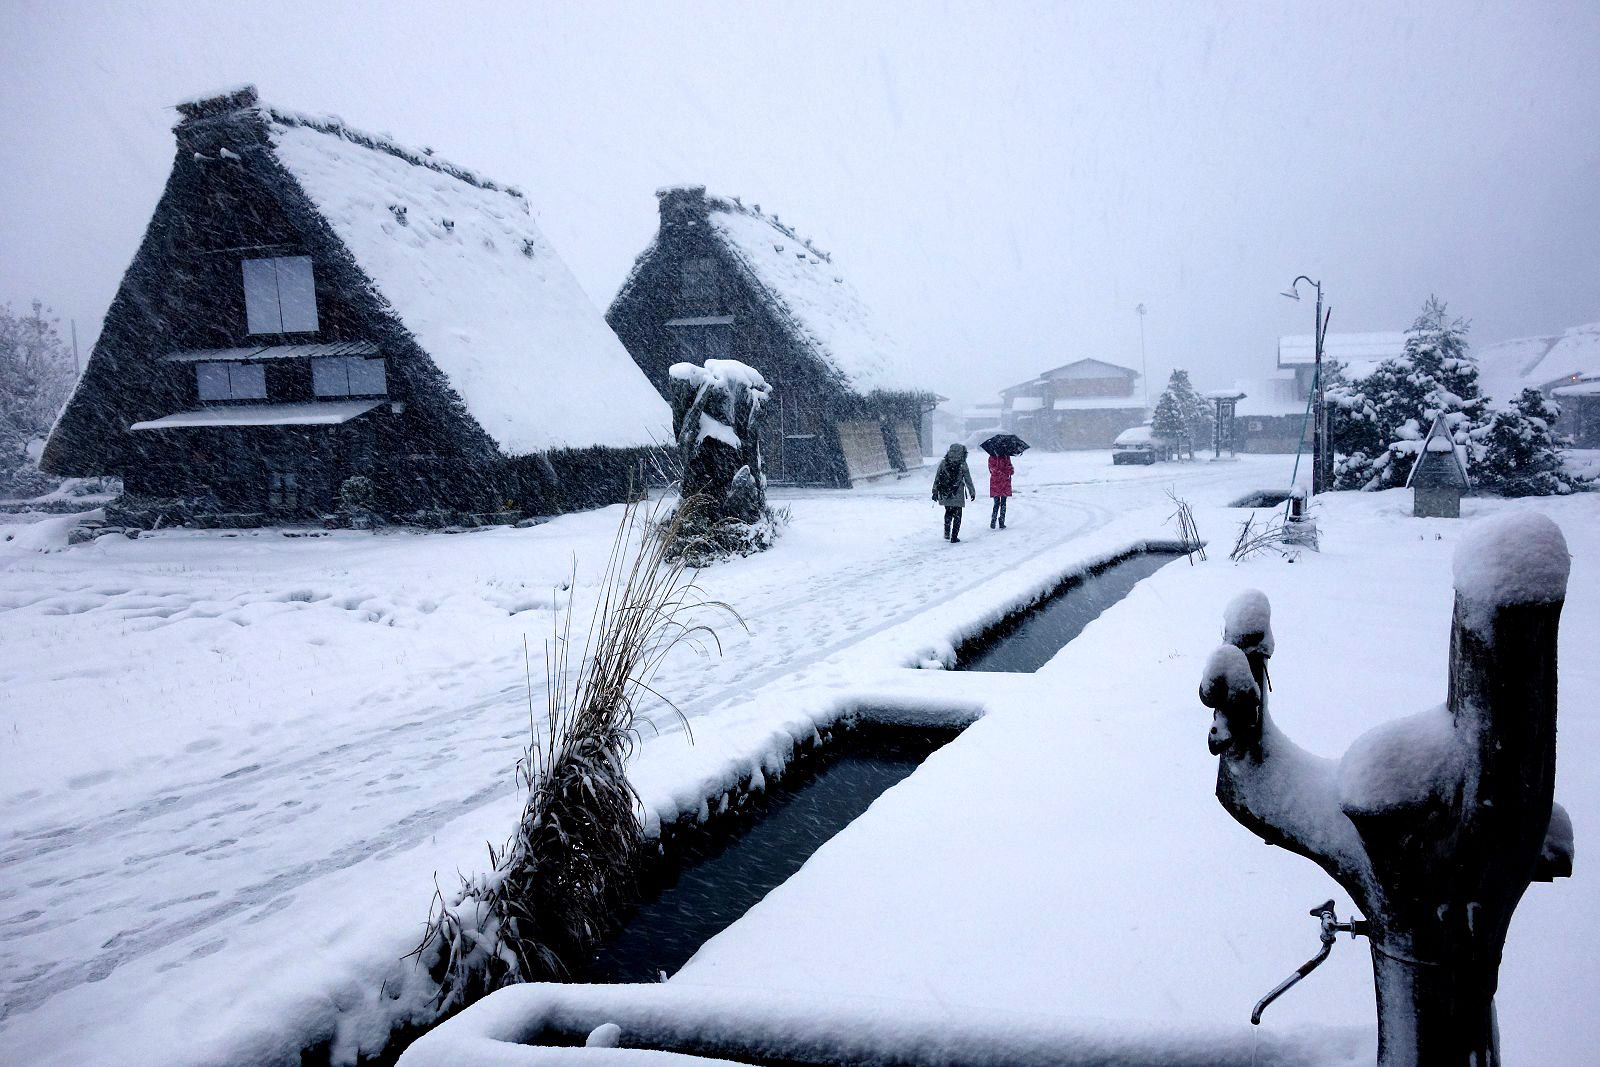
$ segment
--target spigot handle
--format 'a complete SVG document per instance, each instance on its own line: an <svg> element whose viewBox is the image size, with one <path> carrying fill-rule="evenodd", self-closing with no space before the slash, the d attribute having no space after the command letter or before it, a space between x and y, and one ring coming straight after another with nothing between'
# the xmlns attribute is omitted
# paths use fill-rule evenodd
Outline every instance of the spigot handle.
<svg viewBox="0 0 1600 1067"><path fill-rule="evenodd" d="M1309 915L1320 919L1319 935L1321 946L1318 953L1272 990L1256 1004L1251 1016L1251 1025L1259 1025L1263 1012L1272 1002L1318 967L1329 956L1338 931L1349 931L1353 937L1366 934L1368 924L1363 920L1353 920L1341 924L1337 919L1333 899L1331 899L1309 911Z"/></svg>

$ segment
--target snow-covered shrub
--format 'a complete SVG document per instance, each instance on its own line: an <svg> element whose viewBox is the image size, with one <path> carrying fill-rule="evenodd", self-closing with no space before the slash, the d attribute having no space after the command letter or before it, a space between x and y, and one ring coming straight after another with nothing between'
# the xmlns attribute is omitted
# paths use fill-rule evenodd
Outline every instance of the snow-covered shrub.
<svg viewBox="0 0 1600 1067"><path fill-rule="evenodd" d="M715 632L695 618L703 610L721 610L743 624L729 606L702 599L684 562L668 559L669 539L651 535L658 519L626 507L597 596L597 604L581 651L574 648L570 613L559 619L547 654L547 716L534 732L517 772L528 796L515 831L502 849L489 848L491 872L467 878L449 900L438 894L417 957L439 987L437 1008L449 1011L501 986L526 981L566 977L608 932L635 890L639 852L643 841L638 798L627 776L625 763L637 743L636 706L664 655L680 641L715 640Z"/></svg>
<svg viewBox="0 0 1600 1067"><path fill-rule="evenodd" d="M1467 353L1467 321L1449 317L1446 305L1431 296L1407 333L1404 355L1386 361L1359 383L1329 380L1327 394L1334 407L1330 420L1330 433L1335 454L1335 489L1381 489L1404 485L1421 447L1423 434L1436 415L1444 415L1457 445L1467 445L1476 458L1488 402L1479 391L1477 366Z"/></svg>
<svg viewBox="0 0 1600 1067"><path fill-rule="evenodd" d="M380 522L375 509L376 489L371 479L359 474L345 479L339 487L339 509L347 525L354 529L369 529Z"/></svg>
<svg viewBox="0 0 1600 1067"><path fill-rule="evenodd" d="M1536 389L1524 389L1510 410L1496 412L1491 418L1482 438L1483 454L1475 469L1477 484L1487 491L1511 497L1563 494L1573 491L1574 486L1564 473L1551 426L1558 414Z"/></svg>
<svg viewBox="0 0 1600 1067"><path fill-rule="evenodd" d="M16 315L9 305L0 305L0 495L30 497L49 492L58 481L38 470L37 457L30 445L44 437L71 393L76 379L72 354L59 335L58 323L40 301L34 300L28 313Z"/></svg>

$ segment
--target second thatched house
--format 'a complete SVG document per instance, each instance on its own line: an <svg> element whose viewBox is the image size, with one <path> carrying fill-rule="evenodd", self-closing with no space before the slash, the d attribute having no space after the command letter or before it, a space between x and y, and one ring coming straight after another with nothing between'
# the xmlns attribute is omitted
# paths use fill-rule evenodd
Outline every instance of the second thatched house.
<svg viewBox="0 0 1600 1067"><path fill-rule="evenodd" d="M123 512L227 525L316 518L340 506L342 485L360 475L373 509L399 516L549 512L619 500L637 480L647 451L670 438L670 410L629 357L535 224L524 195L417 150L320 118L269 108L248 88L179 106L176 158L162 198L121 284L81 380L47 442L41 467L62 475L119 474L127 486Z"/></svg>
<svg viewBox="0 0 1600 1067"><path fill-rule="evenodd" d="M923 422L940 398L917 384L896 341L876 328L865 306L831 259L759 206L708 195L702 185L658 190L660 221L657 237L640 257L607 313L606 319L650 381L666 396L669 366L682 360L699 364L708 358L735 359L754 367L774 389L759 432L768 475L775 483L848 486L857 480L920 466L930 445Z"/></svg>

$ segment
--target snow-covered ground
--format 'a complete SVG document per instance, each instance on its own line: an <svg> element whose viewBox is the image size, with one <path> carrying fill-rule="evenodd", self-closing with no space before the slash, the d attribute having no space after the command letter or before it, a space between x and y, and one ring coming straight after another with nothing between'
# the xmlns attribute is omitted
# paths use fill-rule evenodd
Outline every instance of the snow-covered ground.
<svg viewBox="0 0 1600 1067"><path fill-rule="evenodd" d="M866 995L1062 1019L1121 1019L1132 1029L1245 1020L1252 1002L1315 950L1315 923L1304 912L1335 889L1311 864L1257 843L1216 805L1195 685L1229 595L1246 584L1267 590L1279 619L1274 716L1302 744L1332 755L1370 724L1442 698L1451 552L1461 523L1409 519L1406 493L1325 498L1323 554L1231 565L1224 552L1241 514L1219 507L1240 494L1288 481L1285 456L1129 469L1094 453L1022 458L1007 532L988 532L981 497L955 547L942 542L925 475L845 493L778 492L794 523L772 552L705 571L704 588L745 615L750 633L722 624L723 658L674 657L657 682L693 719L695 744L670 725L645 745L634 771L652 820L692 812L842 708L874 700L987 713L680 972L673 982ZM504 839L520 800L510 773L529 726L527 675L539 680L553 605L584 616L618 515L615 508L525 529L448 535L171 532L59 550L69 518L0 527L0 687L4 836L0 841L0 1061L133 1063L294 1062L307 1040L336 1037L335 1056L377 1043L377 1028L405 1008L404 975L434 887L483 862L483 842ZM1511 933L1500 1011L1508 1057L1575 1064L1600 1036L1581 994L1598 980L1597 900L1583 869L1584 832L1600 811L1593 752L1600 495L1531 503L1562 523L1576 558L1563 634L1561 798L1578 828L1578 878L1530 890ZM1166 486L1195 502L1213 561L1165 567L1036 676L978 676L903 669L948 655L950 644L1069 571L1147 538L1173 537ZM1363 945L1341 943L1330 962L1269 1012L1266 1024L1371 1024L1370 975ZM1468 517L1505 504L1468 500Z"/></svg>

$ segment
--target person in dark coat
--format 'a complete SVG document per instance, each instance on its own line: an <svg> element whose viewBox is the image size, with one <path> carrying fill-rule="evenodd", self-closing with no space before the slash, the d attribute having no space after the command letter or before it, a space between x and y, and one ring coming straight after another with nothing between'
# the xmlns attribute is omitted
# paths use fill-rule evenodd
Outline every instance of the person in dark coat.
<svg viewBox="0 0 1600 1067"><path fill-rule="evenodd" d="M953 543L958 543L962 511L967 500L976 498L975 488L966 463L967 450L963 444L952 444L938 467L933 484L932 499L945 507L944 532L945 539Z"/></svg>
<svg viewBox="0 0 1600 1067"><path fill-rule="evenodd" d="M990 528L1006 529L1006 507L1008 498L1012 495L1012 484L1013 464L1010 456L1002 455L990 455L988 459L990 482L990 495L993 499Z"/></svg>

